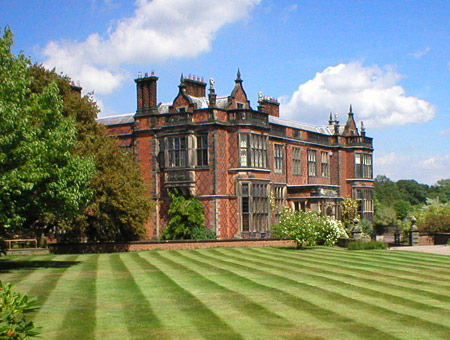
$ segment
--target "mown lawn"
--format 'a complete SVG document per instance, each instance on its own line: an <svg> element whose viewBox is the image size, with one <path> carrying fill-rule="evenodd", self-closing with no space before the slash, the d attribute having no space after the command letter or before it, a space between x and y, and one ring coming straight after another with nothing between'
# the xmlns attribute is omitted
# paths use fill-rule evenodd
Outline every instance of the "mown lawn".
<svg viewBox="0 0 450 340"><path fill-rule="evenodd" d="M214 340L237 339L375 339L379 340L400 339L450 339L450 257L420 253L385 251L349 251L333 248L317 248L305 250L274 248L225 248L219 249L141 252L137 253L16 257L0 258L0 279L14 283L16 289L38 297L42 307L33 317L36 324L43 327L42 339L122 339L209 339Z"/></svg>

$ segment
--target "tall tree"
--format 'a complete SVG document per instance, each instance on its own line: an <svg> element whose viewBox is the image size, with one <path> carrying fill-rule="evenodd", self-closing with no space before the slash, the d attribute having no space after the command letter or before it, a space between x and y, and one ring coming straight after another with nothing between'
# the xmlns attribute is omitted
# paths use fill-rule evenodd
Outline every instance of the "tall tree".
<svg viewBox="0 0 450 340"><path fill-rule="evenodd" d="M95 163L96 172L89 184L94 192L93 198L82 212L69 221L70 228L65 228L62 233L58 233L60 238L70 240L85 238L91 241L119 241L124 242L146 236L144 226L155 206L149 195L149 189L143 182L139 166L134 160L132 155L125 152L119 148L115 140L107 136L104 132L104 127L99 124L95 120L99 111L90 94L83 96L78 92L73 90L68 77L56 74L54 70L47 70L40 65L33 65L30 70L34 79L32 86L33 91L38 92L49 83L56 82L63 101L63 115L74 118L77 131L77 142L74 147L74 152L80 155L92 157Z"/></svg>
<svg viewBox="0 0 450 340"><path fill-rule="evenodd" d="M92 191L89 187L89 182L95 172L93 160L89 157L74 154L72 150L76 143L77 132L73 118L62 116L62 102L55 82L50 82L38 93L33 93L30 88L33 79L30 73L30 61L21 54L15 56L11 51L13 40L12 32L6 27L0 40L0 210L0 231L7 234L23 227L32 227L36 230L42 230L43 227L56 224L63 220L71 218L86 206L92 196Z"/></svg>

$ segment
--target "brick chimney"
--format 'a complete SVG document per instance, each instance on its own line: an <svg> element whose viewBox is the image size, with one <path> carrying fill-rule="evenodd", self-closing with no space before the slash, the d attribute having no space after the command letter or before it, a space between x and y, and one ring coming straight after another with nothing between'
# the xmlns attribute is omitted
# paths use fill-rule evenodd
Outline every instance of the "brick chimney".
<svg viewBox="0 0 450 340"><path fill-rule="evenodd" d="M157 113L157 82L159 78L154 75L154 72L152 72L150 77L146 72L143 78L141 73L138 74L138 78L135 81L137 85L137 113L145 114L146 113Z"/></svg>
<svg viewBox="0 0 450 340"><path fill-rule="evenodd" d="M280 104L276 98L269 97L262 94L262 92L258 92L258 111L261 111L267 113L272 116L279 117L279 106Z"/></svg>
<svg viewBox="0 0 450 340"><path fill-rule="evenodd" d="M82 87L80 87L80 83L78 82L77 81L76 85L74 81L71 81L70 86L71 90L75 93L77 93L80 97L81 99L81 95Z"/></svg>
<svg viewBox="0 0 450 340"><path fill-rule="evenodd" d="M184 78L184 83L186 90L186 94L191 96L198 97L205 97L206 95L206 85L207 85L204 81L204 79L189 75L189 77L188 78Z"/></svg>

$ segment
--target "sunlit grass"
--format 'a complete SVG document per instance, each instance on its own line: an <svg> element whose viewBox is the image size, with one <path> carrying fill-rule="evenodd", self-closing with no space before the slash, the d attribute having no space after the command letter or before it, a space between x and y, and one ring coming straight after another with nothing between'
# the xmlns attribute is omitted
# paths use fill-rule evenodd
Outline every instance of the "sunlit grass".
<svg viewBox="0 0 450 340"><path fill-rule="evenodd" d="M218 248L214 249L110 254L13 257L0 259L0 279L15 284L16 289L38 297L42 308L32 316L36 324L43 327L42 339L307 339L450 339L450 257L419 253L384 251L350 251L334 248L316 248L305 250L281 248Z"/></svg>

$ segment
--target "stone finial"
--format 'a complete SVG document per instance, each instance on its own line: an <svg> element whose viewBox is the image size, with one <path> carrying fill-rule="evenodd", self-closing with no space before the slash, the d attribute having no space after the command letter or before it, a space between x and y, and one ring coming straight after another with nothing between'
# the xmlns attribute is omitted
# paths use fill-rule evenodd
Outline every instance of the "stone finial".
<svg viewBox="0 0 450 340"><path fill-rule="evenodd" d="M210 90L215 90L215 80L212 78L210 78L209 81Z"/></svg>
<svg viewBox="0 0 450 340"><path fill-rule="evenodd" d="M364 123L365 122L361 121L361 126L360 131L362 136L365 136L366 132L364 125Z"/></svg>
<svg viewBox="0 0 450 340"><path fill-rule="evenodd" d="M361 235L362 233L361 229L358 224L359 222L359 221L356 217L353 222L354 222L354 225L351 231L352 237L355 240L359 240L361 239Z"/></svg>
<svg viewBox="0 0 450 340"><path fill-rule="evenodd" d="M413 246L418 246L420 242L419 239L419 230L417 226L415 225L416 221L416 217L412 216L411 221L411 226L409 230L409 237L410 245Z"/></svg>
<svg viewBox="0 0 450 340"><path fill-rule="evenodd" d="M334 122L333 119L332 113L330 112L329 120L329 124L330 126L333 125Z"/></svg>
<svg viewBox="0 0 450 340"><path fill-rule="evenodd" d="M258 102L261 102L263 100L264 96L262 92L260 90L257 95L258 95Z"/></svg>
<svg viewBox="0 0 450 340"><path fill-rule="evenodd" d="M350 103L349 112L348 114L350 115L353 115L352 109L352 105Z"/></svg>
<svg viewBox="0 0 450 340"><path fill-rule="evenodd" d="M237 76L235 81L238 82L242 82L240 68L238 68L237 72Z"/></svg>

